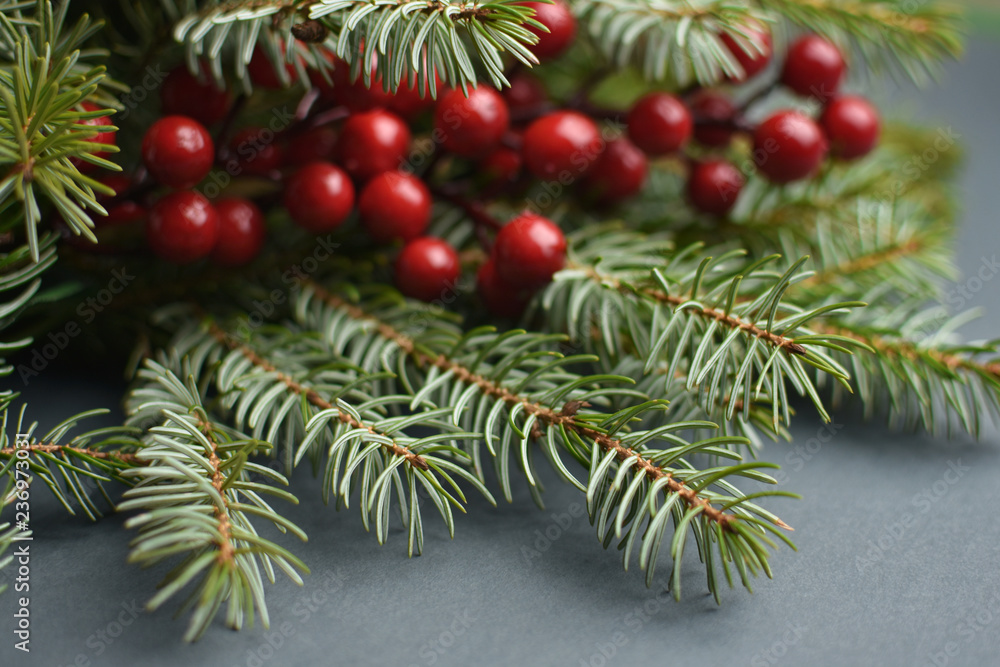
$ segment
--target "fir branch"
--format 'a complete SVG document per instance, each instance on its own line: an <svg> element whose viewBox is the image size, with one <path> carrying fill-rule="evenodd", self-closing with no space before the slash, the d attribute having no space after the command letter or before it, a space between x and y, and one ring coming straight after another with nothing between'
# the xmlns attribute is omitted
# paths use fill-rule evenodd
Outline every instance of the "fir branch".
<svg viewBox="0 0 1000 667"><path fill-rule="evenodd" d="M222 604L227 604L226 624L238 630L246 621L252 625L255 606L265 627L270 623L263 593L262 571L273 584L275 565L301 586L299 571L309 572L302 561L274 542L260 537L250 518L255 517L271 522L282 532L290 531L304 541L307 537L296 525L279 515L262 497L269 494L296 504L296 497L276 487L252 481L251 472L287 487L287 480L279 474L247 460L253 454L271 447L217 422L206 408L190 373L184 383L172 370L149 359L139 374L140 383L129 399L130 424L155 420L136 456L147 464L124 472L136 482L119 507L121 511L142 510L126 522L126 527L139 530L128 559L147 567L183 555L183 560L167 574L160 591L146 605L153 611L197 578L201 577L182 608L194 608L184 640L194 641L206 631Z"/></svg>

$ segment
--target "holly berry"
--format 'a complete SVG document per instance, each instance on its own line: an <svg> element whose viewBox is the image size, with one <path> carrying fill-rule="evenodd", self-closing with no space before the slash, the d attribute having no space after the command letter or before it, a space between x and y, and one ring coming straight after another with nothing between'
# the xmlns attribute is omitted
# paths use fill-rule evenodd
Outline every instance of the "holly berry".
<svg viewBox="0 0 1000 667"><path fill-rule="evenodd" d="M211 259L217 264L228 267L240 266L254 259L258 254L263 244L265 236L265 224L263 212L252 202L242 198L226 198L215 202L214 206L219 218L218 240L211 252Z"/></svg>
<svg viewBox="0 0 1000 667"><path fill-rule="evenodd" d="M603 146L601 135L597 125L588 117L574 111L558 111L537 119L525 130L522 151L525 166L532 174L541 179L562 179L567 172L572 176L582 176L592 168Z"/></svg>
<svg viewBox="0 0 1000 667"><path fill-rule="evenodd" d="M342 127L338 148L340 161L346 171L354 177L363 181L383 172L397 170L406 157L412 136L406 123L397 116L381 108L371 111L352 115Z"/></svg>
<svg viewBox="0 0 1000 667"><path fill-rule="evenodd" d="M836 157L843 159L854 159L866 155L877 145L880 132L880 121L878 112L866 99L855 96L844 96L836 99L827 106L820 119L820 123L830 143L831 153Z"/></svg>
<svg viewBox="0 0 1000 667"><path fill-rule="evenodd" d="M729 80L737 83L746 81L763 71L771 61L773 54L773 44L772 37L769 31L756 22L752 25L743 27L741 36L739 41L728 33L722 34L721 39L743 70L743 74L738 76L728 76Z"/></svg>
<svg viewBox="0 0 1000 667"><path fill-rule="evenodd" d="M153 178L163 184L176 189L190 188L202 180L212 167L215 151L212 139L203 125L186 116L165 116L151 125L144 136L141 149L143 161Z"/></svg>
<svg viewBox="0 0 1000 667"><path fill-rule="evenodd" d="M564 267L567 244L562 232L553 222L541 216L526 212L511 221L498 232L493 249L497 273L503 282L516 287L533 288L543 285L551 280L552 276Z"/></svg>
<svg viewBox="0 0 1000 667"><path fill-rule="evenodd" d="M146 230L147 239L152 250L160 257L174 263L189 263L209 255L212 251L219 237L219 216L215 209L204 196L194 191L183 190L168 194L155 203L151 210L147 221Z"/></svg>
<svg viewBox="0 0 1000 667"><path fill-rule="evenodd" d="M587 176L583 184L598 200L609 203L624 200L638 193L644 185L648 171L648 161L644 153L626 138L623 137L610 142L598 159L593 169Z"/></svg>
<svg viewBox="0 0 1000 667"><path fill-rule="evenodd" d="M816 35L807 35L800 38L789 48L781 79L782 83L800 95L812 97L822 102L828 101L836 95L845 71L845 62L840 50L833 44Z"/></svg>
<svg viewBox="0 0 1000 667"><path fill-rule="evenodd" d="M649 155L656 156L666 155L679 150L686 144L692 133L693 123L690 111L677 97L663 92L655 92L647 95L638 101L628 114L628 134L633 143Z"/></svg>
<svg viewBox="0 0 1000 667"><path fill-rule="evenodd" d="M548 28L548 33L530 25L526 27L539 38L538 43L532 46L528 46L529 50L540 60L552 59L564 53L570 46L575 36L576 30L576 19L565 0L556 0L551 4L536 2L523 2L524 6L533 8L535 12L534 18Z"/></svg>
<svg viewBox="0 0 1000 667"><path fill-rule="evenodd" d="M490 182L506 183L516 180L521 171L522 159L520 152L504 147L500 147L478 162L479 171L485 175Z"/></svg>
<svg viewBox="0 0 1000 667"><path fill-rule="evenodd" d="M407 296L428 302L440 299L447 290L454 289L460 275L461 267L457 252L450 244L440 239L429 237L413 239L403 248L395 263L395 282L399 290Z"/></svg>
<svg viewBox="0 0 1000 667"><path fill-rule="evenodd" d="M165 78L160 89L161 107L164 115L178 115L187 116L207 126L220 121L225 117L230 105L230 94L224 89L218 88L208 76L207 67L202 65L203 80L200 80L182 64L172 70Z"/></svg>
<svg viewBox="0 0 1000 667"><path fill-rule="evenodd" d="M499 145L509 126L509 113L506 103L497 91L483 84L470 90L467 98L461 89L452 89L445 93L438 102L435 109L434 122L436 133L442 137L442 144L445 149L460 156L474 158L483 156Z"/></svg>
<svg viewBox="0 0 1000 667"><path fill-rule="evenodd" d="M286 87L279 75L275 65L264 50L259 47L254 49L251 59L247 65L247 72L253 84L268 89L280 89ZM285 63L284 66L289 82L294 83L297 79L297 73L292 63ZM280 51L284 53L284 46Z"/></svg>
<svg viewBox="0 0 1000 667"><path fill-rule="evenodd" d="M283 149L275 140L275 133L266 127L252 127L243 129L236 133L230 143L230 148L233 152L241 173L251 175L264 176L281 167L283 162Z"/></svg>
<svg viewBox="0 0 1000 667"><path fill-rule="evenodd" d="M725 125L732 122L737 112L737 108L729 96L717 91L701 89L690 100L690 108L694 118L694 138L701 144L707 147L723 147L728 146L732 139L733 131Z"/></svg>
<svg viewBox="0 0 1000 667"><path fill-rule="evenodd" d="M479 293L489 311L499 317L511 319L518 318L527 306L533 294L532 290L514 286L507 283L497 273L495 260L491 258L481 265L477 273L477 285Z"/></svg>
<svg viewBox="0 0 1000 667"><path fill-rule="evenodd" d="M502 91L503 98L512 114L533 111L548 100L547 91L539 79L525 72L519 72L510 79L510 86Z"/></svg>
<svg viewBox="0 0 1000 667"><path fill-rule="evenodd" d="M816 171L825 156L828 146L822 131L812 119L796 111L784 110L776 113L760 124L754 135L754 146L753 157L758 169L771 181L777 183L785 183L809 177Z"/></svg>
<svg viewBox="0 0 1000 667"><path fill-rule="evenodd" d="M99 132L87 141L96 143L116 145L116 135L114 131L108 132ZM96 128L114 125L108 116L101 116L103 117L91 118L80 122L80 124ZM98 168L98 166L75 157L71 159L72 164L80 171L86 173ZM81 106L83 110L88 112L100 110L102 108L90 102L83 102ZM105 158L110 154L105 151L92 152L95 157Z"/></svg>
<svg viewBox="0 0 1000 667"><path fill-rule="evenodd" d="M330 127L325 125L309 129L295 135L289 140L285 150L285 161L292 165L301 165L318 160L329 160L334 156L337 145L337 133Z"/></svg>
<svg viewBox="0 0 1000 667"><path fill-rule="evenodd" d="M328 162L318 161L303 166L288 179L284 192L284 204L294 222L301 227L313 233L327 232L339 226L348 216L353 208L355 196L354 187L346 173L338 167Z"/></svg>
<svg viewBox="0 0 1000 667"><path fill-rule="evenodd" d="M359 210L361 218L369 235L377 242L387 242L398 239L408 242L422 235L430 222L432 201L430 192L422 180L413 175L401 172L384 172L370 179L362 191L359 200Z"/></svg>
<svg viewBox="0 0 1000 667"><path fill-rule="evenodd" d="M687 193L690 203L701 212L716 215L723 215L729 212L735 204L745 181L739 170L730 162L723 160L710 160L705 162L697 163L692 167L687 184Z"/></svg>

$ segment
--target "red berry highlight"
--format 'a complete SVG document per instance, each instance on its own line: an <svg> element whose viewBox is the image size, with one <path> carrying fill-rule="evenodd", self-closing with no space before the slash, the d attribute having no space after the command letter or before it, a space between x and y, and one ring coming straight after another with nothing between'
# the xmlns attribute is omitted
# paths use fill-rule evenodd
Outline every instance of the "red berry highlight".
<svg viewBox="0 0 1000 667"><path fill-rule="evenodd" d="M563 54L572 43L576 33L576 20L568 4L563 0L556 0L551 4L536 2L525 2L521 4L535 10L534 18L548 28L548 33L533 26L526 27L539 38L538 44L528 47L539 60L546 60L555 58Z"/></svg>
<svg viewBox="0 0 1000 667"><path fill-rule="evenodd" d="M498 232L493 249L497 273L503 282L516 287L533 288L543 285L551 280L553 275L564 267L567 243L564 236L558 226L544 217L530 213L524 213L508 223Z"/></svg>
<svg viewBox="0 0 1000 667"><path fill-rule="evenodd" d="M814 98L822 102L832 99L838 92L846 67L842 54L835 45L816 35L808 35L800 38L789 48L781 78L782 83L799 95Z"/></svg>
<svg viewBox="0 0 1000 667"><path fill-rule="evenodd" d="M542 117L532 123L525 132L522 151L525 167L539 179L563 179L566 172L572 177L580 177L592 169L603 146L600 130L590 118L579 113L570 111L558 111Z"/></svg>
<svg viewBox="0 0 1000 667"><path fill-rule="evenodd" d="M855 96L844 96L836 99L828 105L821 116L820 123L830 143L831 153L836 157L847 160L859 158L871 152L878 143L880 132L880 120L878 112L866 99Z"/></svg>
<svg viewBox="0 0 1000 667"><path fill-rule="evenodd" d="M355 194L353 185L345 172L329 162L313 162L302 167L289 178L286 184L283 200L285 206L294 222L301 227L313 233L327 232L341 225L349 215L354 205Z"/></svg>
<svg viewBox="0 0 1000 667"><path fill-rule="evenodd" d="M243 265L254 259L259 253L265 238L265 222L263 213L253 202L242 198L226 198L215 202L214 206L219 218L219 229L218 238L211 254L211 259L218 265L232 267Z"/></svg>
<svg viewBox="0 0 1000 667"><path fill-rule="evenodd" d="M449 290L454 290L460 275L461 267L457 252L451 245L440 239L429 237L423 237L410 241L402 250L395 263L395 282L399 290L407 296L424 301L429 302L439 299Z"/></svg>
<svg viewBox="0 0 1000 667"><path fill-rule="evenodd" d="M693 165L689 175L687 190L688 199L695 208L705 213L716 215L723 215L729 212L735 204L745 181L744 177L734 165L724 160L711 160Z"/></svg>
<svg viewBox="0 0 1000 667"><path fill-rule="evenodd" d="M497 91L489 87L481 85L470 90L467 98L460 89L450 90L443 95L435 108L434 121L435 129L442 137L442 144L445 149L460 156L471 158L481 157L498 146L509 126L509 113L506 103Z"/></svg>
<svg viewBox="0 0 1000 667"><path fill-rule="evenodd" d="M827 153L827 141L818 125L810 118L798 112L785 110L777 112L760 124L754 135L754 148L753 157L759 171L768 179L776 183L786 183L809 177L816 171Z"/></svg>
<svg viewBox="0 0 1000 667"><path fill-rule="evenodd" d="M348 173L356 179L363 181L383 172L398 170L408 153L411 137L410 130L404 121L390 112L380 109L352 115L342 127L338 147L340 162Z"/></svg>
<svg viewBox="0 0 1000 667"><path fill-rule="evenodd" d="M152 176L159 182L172 188L179 189L190 188L202 180L212 167L215 151L212 139L203 125L192 119L185 116L165 116L151 125L144 136L141 149L143 161Z"/></svg>
<svg viewBox="0 0 1000 667"><path fill-rule="evenodd" d="M374 241L383 243L399 239L406 242L421 237L430 222L432 201L430 192L422 180L413 175L401 172L384 172L372 178L365 186L359 198L359 208L360 216L367 231Z"/></svg>
<svg viewBox="0 0 1000 667"><path fill-rule="evenodd" d="M681 100L669 93L655 92L645 96L634 105L628 116L628 136L634 144L649 155L656 156L666 155L680 150L687 142L692 134L693 124L691 113Z"/></svg>
<svg viewBox="0 0 1000 667"><path fill-rule="evenodd" d="M165 260L180 264L193 262L209 255L216 243L219 235L219 222L217 212L207 199L197 192L185 190L170 193L163 197L153 205L148 218L146 228L147 239L153 252Z"/></svg>

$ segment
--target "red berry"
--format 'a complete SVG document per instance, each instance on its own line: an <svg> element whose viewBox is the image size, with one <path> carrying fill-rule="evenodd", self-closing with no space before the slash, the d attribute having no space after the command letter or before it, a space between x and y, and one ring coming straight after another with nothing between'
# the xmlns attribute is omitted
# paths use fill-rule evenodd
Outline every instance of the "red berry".
<svg viewBox="0 0 1000 667"><path fill-rule="evenodd" d="M781 78L782 83L800 95L812 97L822 102L828 101L836 95L845 71L845 62L839 49L831 43L816 35L808 35L800 38L789 48Z"/></svg>
<svg viewBox="0 0 1000 667"><path fill-rule="evenodd" d="M538 44L528 47L539 60L552 59L564 53L570 46L575 36L576 30L576 19L565 0L555 0L554 4L549 4L537 2L525 2L521 4L535 10L534 18L548 28L548 33L532 26L527 26L529 30L539 37Z"/></svg>
<svg viewBox="0 0 1000 667"><path fill-rule="evenodd" d="M820 123L831 146L831 153L838 158L853 159L866 155L877 145L880 132L880 121L878 112L866 99L855 96L844 96L836 99L828 105L821 116Z"/></svg>
<svg viewBox="0 0 1000 667"><path fill-rule="evenodd" d="M511 78L509 87L503 90L502 95L511 113L529 112L533 111L548 100L548 95L546 89L539 79L525 72L520 72Z"/></svg>
<svg viewBox="0 0 1000 667"><path fill-rule="evenodd" d="M624 200L638 193L644 185L648 171L648 161L644 153L624 137L608 142L607 147L597 160L595 165L582 184L599 200L608 203Z"/></svg>
<svg viewBox="0 0 1000 667"><path fill-rule="evenodd" d="M207 199L197 192L188 190L169 193L154 204L148 219L146 229L147 237L150 247L159 256L173 263L189 263L209 255L215 245L219 235L219 221L217 212Z"/></svg>
<svg viewBox="0 0 1000 667"><path fill-rule="evenodd" d="M190 188L202 180L211 168L214 160L214 145L211 137L203 125L192 119L184 116L166 116L155 122L147 131L143 139L141 151L144 164L155 179L163 184L176 189Z"/></svg>
<svg viewBox="0 0 1000 667"><path fill-rule="evenodd" d="M275 141L275 133L266 127L250 127L241 130L235 134L229 146L233 153L241 174L264 176L281 167L283 162L283 148Z"/></svg>
<svg viewBox="0 0 1000 667"><path fill-rule="evenodd" d="M522 155L526 168L539 179L563 178L563 174L568 172L572 175L581 176L593 168L594 164L604 145L599 128L590 118L579 113L570 111L558 111L542 117L532 123L525 132L522 148Z"/></svg>
<svg viewBox="0 0 1000 667"><path fill-rule="evenodd" d="M395 263L395 281L399 290L407 296L428 302L440 299L447 290L454 290L460 275L461 268L458 254L450 244L437 238L423 237L411 241L404 247Z"/></svg>
<svg viewBox="0 0 1000 667"><path fill-rule="evenodd" d="M370 111L377 108L383 108L388 107L391 95L383 90L381 78L377 74L377 57L373 60L370 81L370 86L365 84L363 74L360 68L356 76L351 76L352 66L340 59L336 59L332 76L333 85L332 89L324 82L317 82L317 78L313 79L314 84L320 88L322 98L326 101L334 101L338 104L342 105L352 112ZM322 78L317 72L316 77Z"/></svg>
<svg viewBox="0 0 1000 667"><path fill-rule="evenodd" d="M758 169L771 181L777 183L785 183L809 177L815 172L824 158L827 151L827 141L818 125L809 117L795 111L785 110L776 113L759 125L754 135L754 148L753 157Z"/></svg>
<svg viewBox="0 0 1000 667"><path fill-rule="evenodd" d="M411 136L408 126L397 116L387 111L377 109L372 111L352 115L342 127L338 148L340 161L346 171L354 177L363 181L385 171L397 171L408 153Z"/></svg>
<svg viewBox="0 0 1000 667"><path fill-rule="evenodd" d="M514 180L519 176L522 165L521 154L517 151L501 146L478 162L479 170L491 182L509 182Z"/></svg>
<svg viewBox="0 0 1000 667"><path fill-rule="evenodd" d="M523 213L503 227L497 234L493 250L497 273L504 282L517 287L534 288L549 282L557 271L561 270L565 264L566 240L558 226L544 217L530 213Z"/></svg>
<svg viewBox="0 0 1000 667"><path fill-rule="evenodd" d="M693 123L690 111L678 98L666 93L655 92L647 95L638 101L628 114L628 134L633 143L649 155L656 156L666 155L679 150L686 144L692 133Z"/></svg>
<svg viewBox="0 0 1000 667"><path fill-rule="evenodd" d="M183 65L174 68L165 78L160 90L162 113L166 115L178 115L187 116L207 126L220 121L225 117L230 105L230 94L224 89L218 88L208 75L208 69L203 63L202 68L203 80L200 80Z"/></svg>
<svg viewBox="0 0 1000 667"><path fill-rule="evenodd" d="M499 145L509 126L509 112L505 102L497 91L484 85L469 90L468 98L460 89L450 90L443 95L436 105L434 122L437 133L441 135L443 148L464 157L475 158L486 154Z"/></svg>
<svg viewBox="0 0 1000 667"><path fill-rule="evenodd" d="M732 122L737 112L737 108L729 96L717 91L702 89L691 98L690 105L694 120L694 138L703 145L709 147L724 147L729 145L733 134L732 130L724 126Z"/></svg>
<svg viewBox="0 0 1000 667"><path fill-rule="evenodd" d="M90 142L105 144L116 145L116 135L114 131L108 132L99 132L94 136L86 140ZM81 122L80 124L96 128L113 125L109 116L103 116L101 117L88 119ZM90 172L98 168L98 166L75 157L70 159L74 166L83 173ZM90 102L83 102L81 106L83 110L88 112L100 110L102 108ZM109 153L105 151L97 151L92 153L96 157L107 158Z"/></svg>
<svg viewBox="0 0 1000 667"><path fill-rule="evenodd" d="M348 216L353 208L355 195L352 183L343 170L328 162L317 161L303 166L288 179L284 193L284 204L294 222L308 231L315 233L327 232L339 226Z"/></svg>
<svg viewBox="0 0 1000 667"><path fill-rule="evenodd" d="M422 235L430 222L432 201L430 192L422 180L415 176L401 172L384 172L370 179L362 191L359 200L359 210L361 218L369 235L377 242L387 242L398 239L408 242Z"/></svg>
<svg viewBox="0 0 1000 667"><path fill-rule="evenodd" d="M773 55L773 41L769 31L756 22L751 26L745 26L742 31L747 37L740 36L739 40L726 32L720 37L728 49L740 65L743 71L742 76L729 76L729 80L736 82L742 82L754 77L767 67Z"/></svg>
<svg viewBox="0 0 1000 667"><path fill-rule="evenodd" d="M330 160L335 154L337 142L337 134L330 126L319 126L294 135L289 141L285 151L285 161L292 165L300 165L319 160Z"/></svg>
<svg viewBox="0 0 1000 667"><path fill-rule="evenodd" d="M254 49L251 59L247 66L247 71L253 84L268 89L281 89L285 86L280 77L275 65L270 59L266 51L259 47ZM297 79L297 73L292 63L285 63L284 66L289 82L294 83ZM282 47L282 58L284 51L284 47Z"/></svg>
<svg viewBox="0 0 1000 667"><path fill-rule="evenodd" d="M254 259L259 253L265 239L265 224L263 212L252 202L242 198L225 198L214 203L219 219L219 232L217 241L211 253L212 261L222 266L233 267L243 265Z"/></svg>
<svg viewBox="0 0 1000 667"><path fill-rule="evenodd" d="M688 199L695 208L708 214L723 215L729 212L735 204L745 180L739 170L730 162L723 160L711 160L693 165L689 176L687 187Z"/></svg>
<svg viewBox="0 0 1000 667"><path fill-rule="evenodd" d="M511 285L503 280L497 272L495 259L491 258L481 265L477 273L477 285L479 293L489 311L499 317L513 319L519 317L530 301L533 294L533 290Z"/></svg>
<svg viewBox="0 0 1000 667"><path fill-rule="evenodd" d="M435 74L433 80L427 81L423 94L421 94L421 82L418 77L411 85L404 77L395 93L388 95L387 105L389 109L401 117L407 119L412 119L424 111L434 106L437 94L443 89L444 85L440 78Z"/></svg>

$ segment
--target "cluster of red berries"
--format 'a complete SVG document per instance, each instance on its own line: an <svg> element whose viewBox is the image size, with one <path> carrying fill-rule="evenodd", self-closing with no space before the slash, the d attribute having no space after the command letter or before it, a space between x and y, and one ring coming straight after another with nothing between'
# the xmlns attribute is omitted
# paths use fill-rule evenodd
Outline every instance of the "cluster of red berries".
<svg viewBox="0 0 1000 667"><path fill-rule="evenodd" d="M181 66L169 73L160 91L163 116L147 129L140 152L149 178L170 190L146 207L128 196L136 187L118 175L104 179L119 195L107 202L106 227L143 220L150 249L169 262L186 263L208 257L224 267L245 264L258 254L265 240L264 214L251 200L239 198L209 199L193 189L215 168L281 183L283 204L294 224L316 235L337 229L357 211L362 228L375 243L402 245L394 264L396 284L407 295L430 302L457 285L462 269L457 250L443 240L427 236L435 192L405 164L411 150L411 128L427 111L437 152L469 165L486 177L484 190L497 194L538 181L576 186L587 200L608 205L638 194L646 181L649 160L683 152L691 138L707 148L727 148L736 132L748 130L732 100L719 91L697 90L683 98L659 91L646 95L628 112L628 136L605 136L588 105L554 110L540 81L523 72L515 75L504 94L484 84L468 90L444 89L440 80L403 83L394 94L385 91L375 69L367 86L357 69L329 55L332 72L308 71L315 108L290 128L276 132L264 127L244 127L218 148L207 128L220 125L224 136L236 113L229 92L214 85L205 71L200 78ZM836 46L810 35L792 45L780 79L789 89L827 104L819 124L794 110L778 112L753 130L756 169L778 184L804 178L814 173L828 151L838 158L855 158L871 150L878 138L878 116L873 107L860 98L837 95L845 64ZM478 284L483 300L495 314L514 317L566 261L566 239L556 224L538 214L523 213L504 226L485 218L497 234L493 242L478 234L490 250L489 260L478 269ZM689 159L688 196L700 211L721 216L729 211L745 181L742 172L723 158ZM542 60L562 55L572 43L577 24L565 0L552 4L530 3L549 32L541 31L533 52ZM772 59L770 34L757 28L747 31L752 47L727 35L723 39L744 71L738 82L760 73ZM287 64L278 69L258 50L247 66L252 82L260 88L279 88L294 81L301 70ZM113 143L113 133L97 140Z"/></svg>

